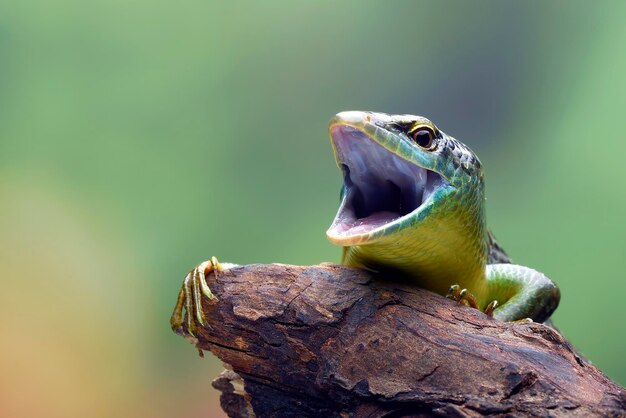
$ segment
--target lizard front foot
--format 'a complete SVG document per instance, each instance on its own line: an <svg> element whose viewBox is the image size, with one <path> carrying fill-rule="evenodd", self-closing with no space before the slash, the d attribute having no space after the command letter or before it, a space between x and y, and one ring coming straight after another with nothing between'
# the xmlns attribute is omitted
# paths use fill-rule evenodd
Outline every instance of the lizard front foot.
<svg viewBox="0 0 626 418"><path fill-rule="evenodd" d="M177 298L177 302L171 317L170 322L173 331L194 343L196 342L196 337L197 323L204 327L206 324L206 318L202 308L202 295L211 300L216 299L206 282L206 276L212 272L216 275L225 269L219 262L215 256L210 259L200 264L187 274L183 282Z"/></svg>
<svg viewBox="0 0 626 418"><path fill-rule="evenodd" d="M455 284L450 287L446 296L446 297L462 304L466 306L481 310L473 294L464 288L462 290L460 286ZM487 315L493 318L493 313L496 307L498 307L498 300L494 300L486 306L483 312Z"/></svg>
<svg viewBox="0 0 626 418"><path fill-rule="evenodd" d="M480 310L480 309L474 296L466 289L461 289L459 285L452 285L449 289L446 297L467 306ZM499 305L498 300L493 300L484 308L483 312L488 316L494 318L494 311ZM515 320L509 322L513 323L531 323L535 321L528 317Z"/></svg>
<svg viewBox="0 0 626 418"><path fill-rule="evenodd" d="M451 285L446 296L446 297L462 304L473 308L478 309L478 305L476 300L472 293L465 289L461 289L460 285Z"/></svg>

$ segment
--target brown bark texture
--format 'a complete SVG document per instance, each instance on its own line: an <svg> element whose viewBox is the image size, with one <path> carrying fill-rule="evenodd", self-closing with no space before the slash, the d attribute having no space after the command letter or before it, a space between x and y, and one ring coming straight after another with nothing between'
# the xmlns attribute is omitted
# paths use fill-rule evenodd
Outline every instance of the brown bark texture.
<svg viewBox="0 0 626 418"><path fill-rule="evenodd" d="M577 354L569 342L552 328L536 323L502 323L480 312L410 284L377 277L374 273L332 264L307 267L274 264L237 267L206 279L217 299L202 301L209 325L198 332L197 348L211 351L229 368L212 383L221 393L222 407L230 417L470 417L490 416L587 417L626 417L626 391Z"/></svg>

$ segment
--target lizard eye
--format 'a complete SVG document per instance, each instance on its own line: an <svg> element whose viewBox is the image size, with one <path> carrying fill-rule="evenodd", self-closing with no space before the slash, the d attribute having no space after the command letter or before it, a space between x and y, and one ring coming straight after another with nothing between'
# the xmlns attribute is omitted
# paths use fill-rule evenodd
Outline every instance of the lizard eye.
<svg viewBox="0 0 626 418"><path fill-rule="evenodd" d="M433 142L435 135L434 131L430 128L426 126L421 126L410 132L411 138L421 147L430 150L433 148Z"/></svg>

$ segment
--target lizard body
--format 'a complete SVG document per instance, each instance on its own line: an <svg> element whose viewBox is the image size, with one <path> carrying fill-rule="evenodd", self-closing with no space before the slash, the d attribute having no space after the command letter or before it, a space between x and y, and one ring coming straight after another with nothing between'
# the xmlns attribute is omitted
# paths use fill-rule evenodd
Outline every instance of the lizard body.
<svg viewBox="0 0 626 418"><path fill-rule="evenodd" d="M350 111L339 113L330 120L329 131L336 161L343 174L344 181L339 210L327 234L330 241L343 247L342 263L409 279L417 285L482 310L500 320L511 321L530 319L541 322L546 321L558 305L560 295L558 287L542 273L528 267L514 264L487 229L485 214L484 177L481 162L468 147L440 130L429 120L419 116ZM173 330L193 340L197 322L204 327L205 320L201 305L202 296L214 298L205 280L205 275L234 266L220 263L213 257L191 271L184 280L171 321Z"/></svg>
<svg viewBox="0 0 626 418"><path fill-rule="evenodd" d="M483 168L479 160L467 146L441 131L427 118L410 115L392 115L370 112L341 112L330 121L329 130L336 161L343 174L344 182L339 210L327 234L330 241L343 247L343 264L397 274L412 280L419 286L444 295L465 288L463 296L469 297L471 305L483 310L488 309L496 318L507 321L530 319L543 322L551 315L559 301L559 291L555 284L541 273L528 267L513 264L486 227Z"/></svg>

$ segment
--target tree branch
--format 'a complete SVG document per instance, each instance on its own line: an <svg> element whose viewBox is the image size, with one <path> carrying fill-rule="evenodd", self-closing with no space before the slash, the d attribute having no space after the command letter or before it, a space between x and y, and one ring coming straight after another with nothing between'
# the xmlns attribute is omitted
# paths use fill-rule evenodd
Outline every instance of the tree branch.
<svg viewBox="0 0 626 418"><path fill-rule="evenodd" d="M373 273L332 264L304 267L273 264L236 267L207 280L217 299L202 301L209 326L199 331L197 347L214 353L230 368L214 381L214 387L222 392L222 406L231 417L296 417L319 416L329 417L532 416L626 416L626 391L577 354L567 340L551 328L537 323L510 324L496 321L477 311L411 285L376 278Z"/></svg>

